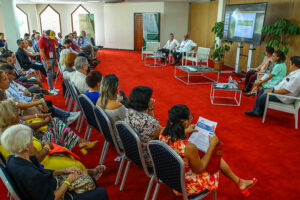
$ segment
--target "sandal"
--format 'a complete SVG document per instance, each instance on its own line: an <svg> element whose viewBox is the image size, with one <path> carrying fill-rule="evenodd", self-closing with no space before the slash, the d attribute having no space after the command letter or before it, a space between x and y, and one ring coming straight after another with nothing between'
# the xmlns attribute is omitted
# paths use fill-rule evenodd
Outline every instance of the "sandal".
<svg viewBox="0 0 300 200"><path fill-rule="evenodd" d="M252 178L252 182L253 182L252 184L248 185L249 186L243 189L240 189L241 178L239 178L238 184L237 186L240 192L246 197L248 197L250 194L249 189L254 186L257 182L257 179L256 178Z"/></svg>
<svg viewBox="0 0 300 200"><path fill-rule="evenodd" d="M80 143L79 146L80 150L83 155L86 155L88 153L87 149L92 149L98 142L98 140L92 142L88 142Z"/></svg>
<svg viewBox="0 0 300 200"><path fill-rule="evenodd" d="M106 169L106 166L104 165L100 165L96 167L95 170L97 171L95 175L93 175L93 177L96 181L101 177L103 173Z"/></svg>

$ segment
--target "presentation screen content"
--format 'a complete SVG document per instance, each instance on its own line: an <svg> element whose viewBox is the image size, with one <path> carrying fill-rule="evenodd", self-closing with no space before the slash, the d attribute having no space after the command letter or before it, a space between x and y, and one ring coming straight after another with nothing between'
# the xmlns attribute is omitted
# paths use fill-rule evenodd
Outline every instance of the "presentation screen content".
<svg viewBox="0 0 300 200"><path fill-rule="evenodd" d="M247 43L251 43L255 45L260 45L261 41L262 28L263 28L265 16L267 5L267 3L252 3L250 4L238 4L226 5L225 11L224 24L224 39L239 42Z"/></svg>

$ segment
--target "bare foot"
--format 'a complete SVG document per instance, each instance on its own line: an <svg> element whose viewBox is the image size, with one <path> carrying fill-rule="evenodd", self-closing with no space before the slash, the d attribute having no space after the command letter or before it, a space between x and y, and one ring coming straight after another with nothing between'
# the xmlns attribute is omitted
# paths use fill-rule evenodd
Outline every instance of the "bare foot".
<svg viewBox="0 0 300 200"><path fill-rule="evenodd" d="M239 186L240 189L244 189L248 188L254 183L253 180L247 180L241 179Z"/></svg>

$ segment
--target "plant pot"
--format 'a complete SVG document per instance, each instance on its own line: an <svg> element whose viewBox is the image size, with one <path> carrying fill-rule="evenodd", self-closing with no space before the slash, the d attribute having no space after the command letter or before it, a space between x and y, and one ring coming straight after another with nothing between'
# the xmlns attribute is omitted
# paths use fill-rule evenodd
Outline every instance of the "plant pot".
<svg viewBox="0 0 300 200"><path fill-rule="evenodd" d="M214 61L214 69L218 70L222 70L223 68L223 61Z"/></svg>

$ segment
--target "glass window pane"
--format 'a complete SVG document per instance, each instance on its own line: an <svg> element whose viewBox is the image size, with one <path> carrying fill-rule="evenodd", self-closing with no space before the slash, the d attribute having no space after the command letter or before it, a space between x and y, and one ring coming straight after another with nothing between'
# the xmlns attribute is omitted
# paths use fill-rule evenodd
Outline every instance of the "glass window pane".
<svg viewBox="0 0 300 200"><path fill-rule="evenodd" d="M56 33L61 32L60 25L60 21L59 14L53 9L49 6L40 14L42 29L42 30L46 30L50 29L56 32Z"/></svg>
<svg viewBox="0 0 300 200"><path fill-rule="evenodd" d="M25 33L29 33L28 24L28 19L26 13L24 13L21 9L17 7L16 11L18 23L18 25L21 37L23 38Z"/></svg>
<svg viewBox="0 0 300 200"><path fill-rule="evenodd" d="M77 10L73 13L72 12L73 26L73 31L75 31L79 34L80 34L79 23L79 14L89 14L89 12L88 12L81 6L79 6Z"/></svg>

